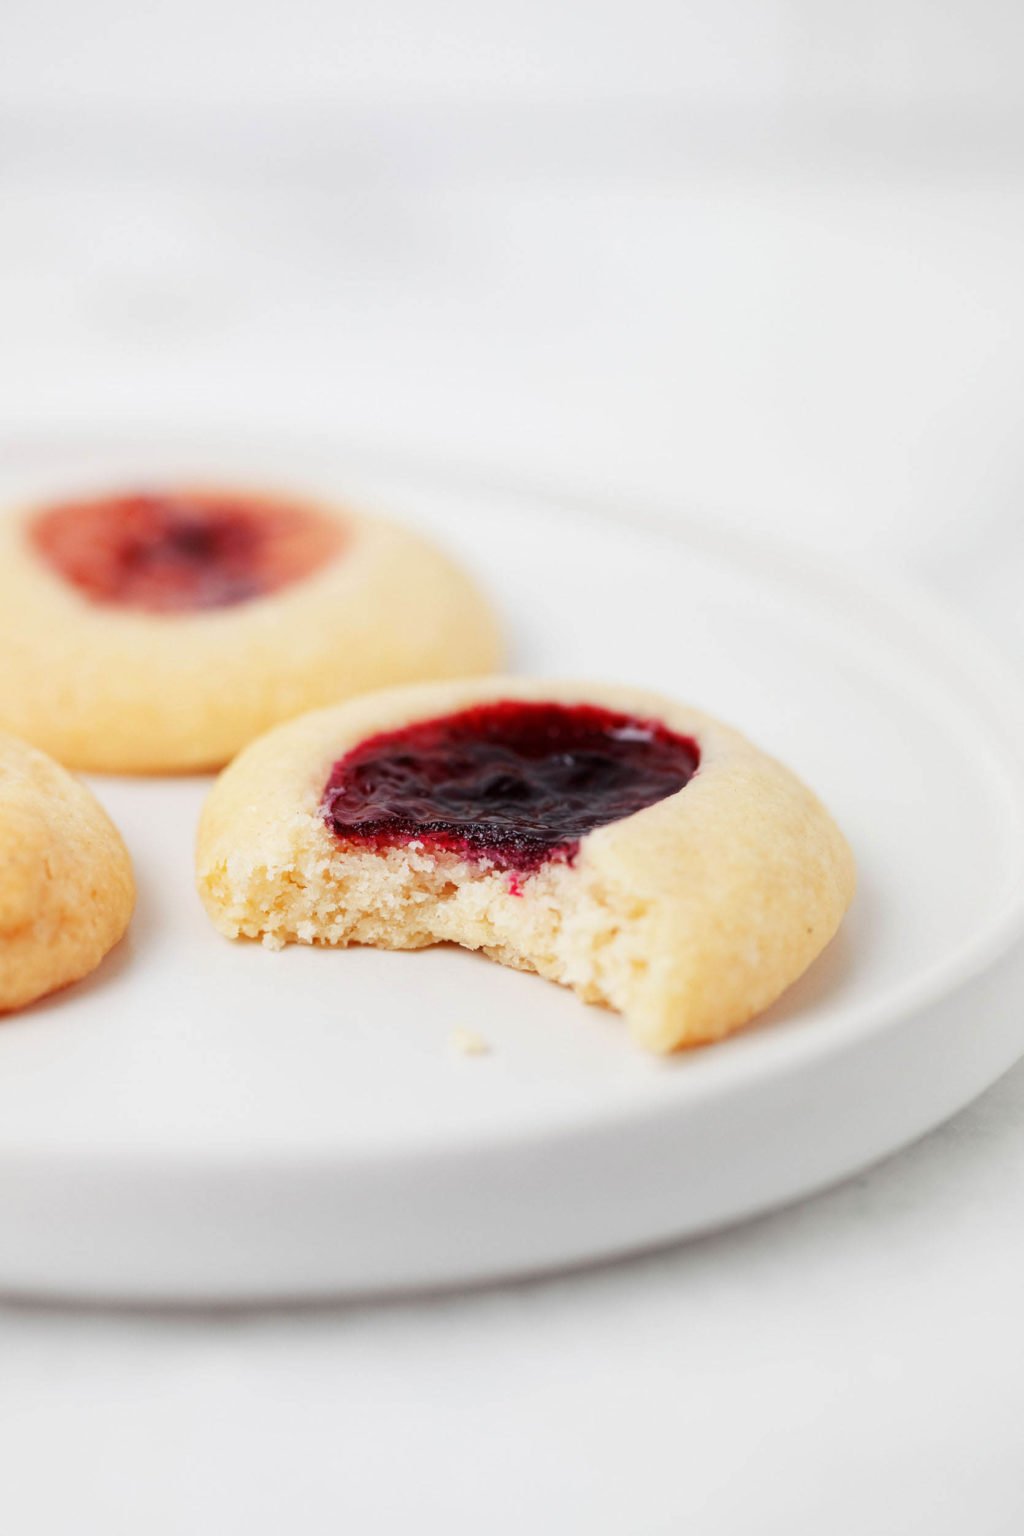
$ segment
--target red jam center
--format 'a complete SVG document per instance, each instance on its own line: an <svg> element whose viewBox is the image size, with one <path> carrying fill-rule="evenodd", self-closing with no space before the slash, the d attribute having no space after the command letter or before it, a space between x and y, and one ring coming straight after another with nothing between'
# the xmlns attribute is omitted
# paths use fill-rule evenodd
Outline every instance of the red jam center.
<svg viewBox="0 0 1024 1536"><path fill-rule="evenodd" d="M447 851L509 871L529 873L551 858L571 860L584 834L648 807L682 789L697 771L701 754L696 743L655 723L594 706L507 701L481 705L451 716L426 721L367 739L333 766L322 807L328 824L344 843L379 849L418 841L429 851Z"/></svg>
<svg viewBox="0 0 1024 1536"><path fill-rule="evenodd" d="M337 552L343 539L337 523L306 507L254 496L185 491L149 494L138 493L56 505L38 514L28 532L35 550L50 567L92 601L157 612L201 610L235 605L276 591L313 573Z"/></svg>

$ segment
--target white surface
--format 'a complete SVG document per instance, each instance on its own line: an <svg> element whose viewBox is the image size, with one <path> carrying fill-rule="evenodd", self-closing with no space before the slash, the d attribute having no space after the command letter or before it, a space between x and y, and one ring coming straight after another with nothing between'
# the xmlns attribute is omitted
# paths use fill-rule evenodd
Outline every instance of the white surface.
<svg viewBox="0 0 1024 1536"><path fill-rule="evenodd" d="M442 539L493 589L526 671L636 682L714 709L802 771L835 811L858 853L861 892L839 940L758 1026L715 1048L664 1062L639 1053L616 1018L543 983L447 948L415 956L225 945L194 897L191 848L207 781L98 781L96 788L129 839L141 892L130 944L89 982L9 1022L0 1033L0 1287L25 1291L173 1300L317 1295L507 1276L649 1245L784 1202L866 1165L960 1107L1024 1050L1024 1025L1007 1027L989 973L1024 976L1024 714L1016 687L1000 683L991 658L901 588L888 601L756 549L723 554L654 527L565 512L556 503L440 488L414 476L361 472L357 456L168 440L80 452L57 440L7 467L0 493L7 501L167 474L225 480L240 463L259 478L385 509ZM451 1048L456 1027L482 1031L492 1052L469 1062ZM587 1195L586 1169L603 1193Z"/></svg>
<svg viewBox="0 0 1024 1536"><path fill-rule="evenodd" d="M1024 658L1019 359L1024 348L1024 161L1020 123L978 113L994 79L1019 80L1011 38L980 29L971 6L968 44L954 38L941 79L986 79L974 100L958 86L928 112L877 112L872 97L852 116L689 115L607 99L586 112L394 114L303 123L298 112L228 121L189 102L169 128L99 109L94 119L60 118L68 76L26 125L6 121L0 209L0 414L9 443L23 423L193 415L256 422L266 437L313 424L535 478L728 520L922 574ZM1021 1484L1024 1069L1019 1068L940 1132L831 1194L723 1236L587 1274L430 1303L181 1319L7 1308L0 1315L0 1438L6 1523L48 1536L311 1532L570 1532L889 1536L1016 1536L1024 1520ZM893 70L891 55L866 51L859 11L840 8L804 81L828 101L838 71ZM902 55L912 69L950 35L933 6L920 6ZM1024 988L1005 990L1006 1019L1024 1014ZM794 95L791 52L780 94Z"/></svg>
<svg viewBox="0 0 1024 1536"><path fill-rule="evenodd" d="M965 105L1017 100L1024 28L1014 0L946 0L938 10L926 0L866 0L852 13L842 0L655 0L590 0L583 17L575 0L522 0L514 7L481 6L473 0L344 0L293 0L287 8L268 0L181 0L173 7L126 7L117 0L7 0L0 23L0 89L3 101L60 111L83 103L153 105L171 113L208 102L308 104L487 101L592 103L599 96L655 95L733 106L748 102L776 105L803 100Z"/></svg>
<svg viewBox="0 0 1024 1536"><path fill-rule="evenodd" d="M511 476L695 511L729 526L769 529L836 553L958 562L1018 526L1019 359L1024 349L1024 130L959 108L954 118L691 112L664 101L609 102L588 115L555 108L361 111L341 101L335 115L278 109L259 118L201 106L169 121L111 111L65 120L52 111L6 129L0 224L0 331L9 363L0 373L0 415L8 441L38 422L211 420L271 435L290 425L418 452L444 464L498 466Z"/></svg>

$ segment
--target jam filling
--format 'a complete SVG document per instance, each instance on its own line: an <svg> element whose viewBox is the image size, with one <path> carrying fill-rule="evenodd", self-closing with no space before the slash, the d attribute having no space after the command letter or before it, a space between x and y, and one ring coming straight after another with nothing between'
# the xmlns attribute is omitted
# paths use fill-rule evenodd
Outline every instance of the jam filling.
<svg viewBox="0 0 1024 1536"><path fill-rule="evenodd" d="M421 722L365 740L334 765L324 793L323 812L328 825L345 844L377 850L417 842L430 852L444 851L512 873L511 892L519 895L514 873L530 873L550 859L572 862L581 838L594 829L633 814L681 790L696 773L701 758L696 741L674 734L661 724L590 705L507 701L483 704L446 717Z"/></svg>
<svg viewBox="0 0 1024 1536"><path fill-rule="evenodd" d="M219 492L169 492L120 495L53 505L34 517L28 535L37 554L58 574L94 602L160 613L203 610L232 606L274 592L313 573L337 553L343 539L338 524L309 508L267 498Z"/></svg>

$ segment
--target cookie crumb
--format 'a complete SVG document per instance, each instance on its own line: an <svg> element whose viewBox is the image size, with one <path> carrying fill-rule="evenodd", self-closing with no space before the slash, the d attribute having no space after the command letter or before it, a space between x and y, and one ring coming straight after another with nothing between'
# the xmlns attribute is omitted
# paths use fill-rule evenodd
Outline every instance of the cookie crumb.
<svg viewBox="0 0 1024 1536"><path fill-rule="evenodd" d="M464 1056L479 1056L489 1054L491 1049L490 1045L483 1037L472 1031L464 1028L456 1028L449 1034L449 1043L453 1050Z"/></svg>
<svg viewBox="0 0 1024 1536"><path fill-rule="evenodd" d="M279 933L265 933L261 939L261 943L264 948L271 951L277 952L284 949L286 945L286 941Z"/></svg>

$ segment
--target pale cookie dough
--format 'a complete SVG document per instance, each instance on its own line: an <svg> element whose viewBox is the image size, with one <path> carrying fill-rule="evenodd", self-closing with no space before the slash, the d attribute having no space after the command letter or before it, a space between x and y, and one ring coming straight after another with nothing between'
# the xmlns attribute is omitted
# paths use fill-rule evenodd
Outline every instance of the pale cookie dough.
<svg viewBox="0 0 1024 1536"><path fill-rule="evenodd" d="M44 754L13 738L0 735L0 1011L20 1007L88 975L125 933L134 905L134 884L129 857L120 835L91 793Z"/></svg>
<svg viewBox="0 0 1024 1536"><path fill-rule="evenodd" d="M791 772L726 726L690 708L655 695L617 687L492 678L383 692L305 716L253 743L220 777L205 806L198 839L198 892L215 924L226 936L260 939L274 947L286 942L414 948L449 940L572 987L582 998L620 1010L637 1042L657 1053L721 1038L765 1008L807 968L833 936L854 893L854 864L847 842L821 803ZM343 843L325 818L324 791L338 761L375 736L490 703L513 700L596 706L657 725L697 745L700 765L686 786L639 811L585 833L570 856L554 857L522 873L423 842L379 847Z"/></svg>
<svg viewBox="0 0 1024 1536"><path fill-rule="evenodd" d="M440 549L403 528L345 507L247 491L182 486L23 508L0 518L0 728L23 737L73 768L109 772L195 771L220 766L267 728L306 710L391 684L491 672L501 661L494 615L473 582ZM269 538L261 531L268 516L273 524Z"/></svg>

